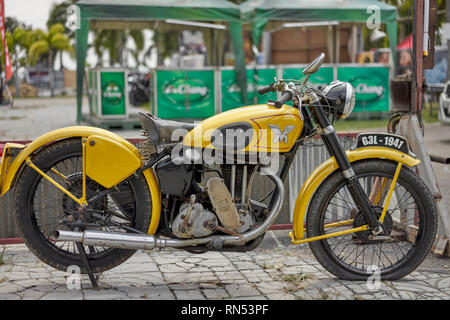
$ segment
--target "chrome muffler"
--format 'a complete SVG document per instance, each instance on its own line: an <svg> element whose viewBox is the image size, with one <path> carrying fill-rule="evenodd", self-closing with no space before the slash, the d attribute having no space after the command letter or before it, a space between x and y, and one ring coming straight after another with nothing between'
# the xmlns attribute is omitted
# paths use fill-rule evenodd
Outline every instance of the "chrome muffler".
<svg viewBox="0 0 450 320"><path fill-rule="evenodd" d="M278 190L276 201L266 220L261 225L254 229L238 236L230 235L214 235L202 238L190 239L163 239L150 235L143 234L117 233L106 232L90 230L82 232L78 232L59 230L52 235L55 241L69 241L78 242L88 246L99 246L126 249L132 249L151 250L157 248L178 248L205 245L211 246L211 248L219 249L223 247L239 246L244 245L248 242L257 238L267 231L267 230L275 221L280 212L284 197L284 185L282 180L268 168L262 167L261 172L266 175L275 183Z"/></svg>
<svg viewBox="0 0 450 320"><path fill-rule="evenodd" d="M57 241L72 241L81 243L88 246L99 246L126 249L134 249L151 250L157 248L173 247L173 248L196 245L203 244L209 242L205 239L201 239L183 240L182 241L169 239L161 239L154 236L143 234L117 233L97 231L90 230L82 232L78 232L58 230L54 233L53 238Z"/></svg>

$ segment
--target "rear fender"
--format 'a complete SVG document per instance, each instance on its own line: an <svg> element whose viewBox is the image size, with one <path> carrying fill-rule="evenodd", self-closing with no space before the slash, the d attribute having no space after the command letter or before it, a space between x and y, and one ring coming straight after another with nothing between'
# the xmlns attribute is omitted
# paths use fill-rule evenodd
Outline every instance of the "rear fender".
<svg viewBox="0 0 450 320"><path fill-rule="evenodd" d="M325 179L339 168L339 167L334 157L331 157L315 169L304 183L297 197L293 214L293 232L289 234L294 244L304 238L304 228L306 212L310 201L316 190ZM365 159L388 159L396 162L400 162L408 166L414 166L420 163L420 160L414 158L404 153L391 149L379 147L367 147L345 152L351 163Z"/></svg>
<svg viewBox="0 0 450 320"><path fill-rule="evenodd" d="M45 134L26 145L7 144L0 165L0 196L4 195L7 191L14 187L16 181L26 164L26 159L39 151L43 148L58 141L74 138L86 139L86 169L89 176L97 182L107 188L111 187L118 183L137 170L142 164L141 157L137 148L129 142L121 137L113 133L103 129L93 127L81 126L76 126L59 129ZM149 187L152 201L152 217L148 233L154 234L159 223L161 207L161 198L158 181L152 169L147 169L143 173ZM125 171L116 163L109 166L109 170L105 169L105 165L112 161L116 161L130 167ZM8 149L18 150L22 149L19 153L12 156L8 156ZM117 167L120 173L116 170L111 170L111 166ZM116 158L120 152L121 159ZM102 157L98 156L102 152Z"/></svg>
<svg viewBox="0 0 450 320"><path fill-rule="evenodd" d="M41 148L58 141L77 137L84 138L94 135L105 137L115 141L135 155L135 157L139 158L139 153L136 147L121 137L113 133L103 129L93 127L81 126L74 126L60 129L46 133L25 146L21 152L16 156L5 172L2 172L2 183L0 186L0 196L4 194L12 187L13 187L21 168L23 167L27 158L41 149Z"/></svg>

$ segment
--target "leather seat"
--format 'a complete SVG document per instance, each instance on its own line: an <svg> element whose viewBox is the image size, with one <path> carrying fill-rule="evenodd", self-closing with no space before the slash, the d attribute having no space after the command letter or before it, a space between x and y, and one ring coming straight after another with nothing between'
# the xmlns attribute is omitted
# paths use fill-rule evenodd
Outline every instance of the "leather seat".
<svg viewBox="0 0 450 320"><path fill-rule="evenodd" d="M156 118L152 114L148 113L139 113L139 117L141 124L142 128L148 133L150 142L155 145L163 143L180 142L186 134L190 131L195 127L195 123L189 123L170 120L164 120Z"/></svg>

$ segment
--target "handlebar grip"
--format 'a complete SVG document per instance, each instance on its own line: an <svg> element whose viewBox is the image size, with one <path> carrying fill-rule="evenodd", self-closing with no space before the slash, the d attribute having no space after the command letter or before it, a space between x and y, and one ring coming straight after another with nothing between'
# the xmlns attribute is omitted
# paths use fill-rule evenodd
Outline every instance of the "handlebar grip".
<svg viewBox="0 0 450 320"><path fill-rule="evenodd" d="M264 87L260 89L257 90L257 92L261 95L265 94L266 93L274 91L273 85L269 85L271 86Z"/></svg>
<svg viewBox="0 0 450 320"><path fill-rule="evenodd" d="M286 103L288 101L293 99L293 93L290 91L284 91L280 99L276 101L275 100L274 106L277 108L281 108L285 102Z"/></svg>

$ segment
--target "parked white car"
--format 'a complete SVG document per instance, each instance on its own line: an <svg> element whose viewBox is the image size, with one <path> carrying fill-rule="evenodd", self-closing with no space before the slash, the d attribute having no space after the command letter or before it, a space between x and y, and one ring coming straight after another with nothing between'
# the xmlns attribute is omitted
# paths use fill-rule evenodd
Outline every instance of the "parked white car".
<svg viewBox="0 0 450 320"><path fill-rule="evenodd" d="M449 81L445 83L444 88L439 98L439 119L442 124L446 124L450 125L450 81Z"/></svg>

